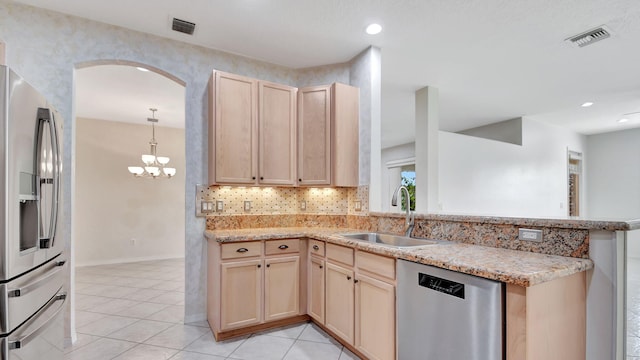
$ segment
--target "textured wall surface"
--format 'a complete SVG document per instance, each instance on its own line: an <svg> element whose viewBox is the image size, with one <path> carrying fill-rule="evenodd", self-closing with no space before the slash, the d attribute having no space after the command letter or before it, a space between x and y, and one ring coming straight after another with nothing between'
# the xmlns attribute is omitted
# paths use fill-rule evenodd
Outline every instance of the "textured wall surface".
<svg viewBox="0 0 640 360"><path fill-rule="evenodd" d="M113 26L0 0L0 36L6 44L6 63L45 95L61 113L64 118L64 181L63 185L64 201L65 236L69 252L73 257L72 230L72 196L75 155L74 70L86 66L109 63L141 64L154 71L169 75L185 84L186 95L185 140L186 145L185 224L185 248L186 266L185 313L187 322L205 319L205 305L206 243L203 239L205 220L194 216L195 198L195 184L207 182L207 117L208 99L207 84L212 70L216 69L284 84L296 86L300 83L311 84L320 81L331 82L335 79L345 82L348 72L344 66L335 66L296 70L266 63L218 51L195 46Z"/></svg>

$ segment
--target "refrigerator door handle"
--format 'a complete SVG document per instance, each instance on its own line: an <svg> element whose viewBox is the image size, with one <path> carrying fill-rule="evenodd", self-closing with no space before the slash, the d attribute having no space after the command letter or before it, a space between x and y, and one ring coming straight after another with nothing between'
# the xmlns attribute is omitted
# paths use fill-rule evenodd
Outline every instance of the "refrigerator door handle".
<svg viewBox="0 0 640 360"><path fill-rule="evenodd" d="M50 208L48 212L49 216L49 227L46 236L44 234L45 229L42 229L44 235L40 240L40 248L49 248L53 247L57 225L58 212L60 168L59 140L54 116L50 109L44 108L39 108L38 113L39 125L38 123L37 146L37 155L36 162L37 166L41 166L41 170L45 171L49 170L46 165L42 167L42 162L48 160L42 158L43 152L43 137L45 122L49 127L48 131L51 149L51 177L40 175L39 185L51 185L52 189L51 200L47 204ZM43 196L39 187L38 197L42 206ZM41 224L44 224L44 219L41 219Z"/></svg>
<svg viewBox="0 0 640 360"><path fill-rule="evenodd" d="M53 277L57 275L62 269L62 268L67 261L63 260L61 261L56 261L54 264L54 268L49 271L42 276L32 281L25 285L18 288L12 289L7 290L7 297L19 297L24 295L40 287L44 283L49 281Z"/></svg>
<svg viewBox="0 0 640 360"><path fill-rule="evenodd" d="M58 314L65 307L61 304L55 311L41 326L37 328L25 335L16 340L10 341L8 342L8 346L9 350L24 348L29 342L35 338L45 330L46 330L47 326ZM66 293L60 293L52 298L38 313L42 313L52 307L55 303L59 301L63 301L63 304L66 297ZM34 316L37 317L38 315Z"/></svg>

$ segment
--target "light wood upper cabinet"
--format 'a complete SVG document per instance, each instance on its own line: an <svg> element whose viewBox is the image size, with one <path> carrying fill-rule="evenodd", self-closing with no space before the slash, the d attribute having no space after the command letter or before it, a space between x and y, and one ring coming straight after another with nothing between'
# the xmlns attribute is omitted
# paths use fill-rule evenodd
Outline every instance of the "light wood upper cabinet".
<svg viewBox="0 0 640 360"><path fill-rule="evenodd" d="M359 186L359 92L358 88L338 83L328 86L319 86L300 89L298 95L298 184L314 186L319 185L346 186Z"/></svg>
<svg viewBox="0 0 640 360"><path fill-rule="evenodd" d="M309 280L308 285L309 290L308 301L308 311L309 315L321 324L325 324L325 261L321 258L315 256L311 256L310 259Z"/></svg>
<svg viewBox="0 0 640 360"><path fill-rule="evenodd" d="M256 259L233 262L222 263L220 268L221 288L220 314L221 318L221 330L243 327L260 323L262 319L262 260Z"/></svg>
<svg viewBox="0 0 640 360"><path fill-rule="evenodd" d="M332 121L331 125L332 137L332 169L331 173L332 179L331 184L334 186L355 187L359 185L359 89L355 87L335 82L332 86Z"/></svg>
<svg viewBox="0 0 640 360"><path fill-rule="evenodd" d="M331 185L331 86L317 86L300 89L298 95L298 184L303 185Z"/></svg>
<svg viewBox="0 0 640 360"><path fill-rule="evenodd" d="M255 176L257 169L257 81L254 79L216 71L213 80L210 85L212 96L210 103L210 144L209 148L210 154L209 178L211 183L249 184L255 183Z"/></svg>
<svg viewBox="0 0 640 360"><path fill-rule="evenodd" d="M296 88L265 82L259 82L259 114L258 118L259 148L258 156L259 160L258 177L258 184L275 185L295 185L296 179Z"/></svg>
<svg viewBox="0 0 640 360"><path fill-rule="evenodd" d="M271 321L298 315L299 311L300 257L298 256L271 258L265 260L265 300L264 304L265 308L265 321Z"/></svg>
<svg viewBox="0 0 640 360"><path fill-rule="evenodd" d="M395 344L396 334L395 327L396 323L395 308L395 285L363 275L357 275L355 287L355 347L372 360L395 360Z"/></svg>
<svg viewBox="0 0 640 360"><path fill-rule="evenodd" d="M326 295L325 326L349 344L354 344L354 278L353 280L354 272L351 270L328 262L326 265Z"/></svg>
<svg viewBox="0 0 640 360"><path fill-rule="evenodd" d="M215 71L210 84L210 89L212 98L210 102L209 161L209 180L211 184L270 185L292 186L296 184L296 100L297 88L271 83L227 73Z"/></svg>

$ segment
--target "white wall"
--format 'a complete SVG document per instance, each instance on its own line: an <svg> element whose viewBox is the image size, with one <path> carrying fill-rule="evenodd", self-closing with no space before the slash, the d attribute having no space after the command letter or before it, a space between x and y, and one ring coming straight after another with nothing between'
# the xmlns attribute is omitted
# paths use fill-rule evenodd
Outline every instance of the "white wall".
<svg viewBox="0 0 640 360"><path fill-rule="evenodd" d="M533 217L562 217L567 215L567 146L570 150L585 152L585 137L568 130L524 118L523 123L523 146L441 131L439 133L439 196L442 213L458 214L512 216ZM391 160L386 148L383 152L383 161ZM401 157L413 156L405 147Z"/></svg>
<svg viewBox="0 0 640 360"><path fill-rule="evenodd" d="M628 130L588 136L587 141L587 180L589 184L587 195L589 201L587 211L589 217L602 218L629 219L640 219L640 129ZM633 231L628 233L628 253L630 257L640 258L640 231Z"/></svg>
<svg viewBox="0 0 640 360"><path fill-rule="evenodd" d="M118 122L77 118L76 123L76 169L75 206L76 220L74 224L76 237L75 257L77 266L153 259L179 257L184 257L185 195L185 157L184 130L156 126L156 139L158 143L158 155L171 157L170 165L178 170L172 179L155 179L134 178L127 170L127 166L141 165L140 155L149 152L148 142L151 137L151 126L130 124ZM135 244L130 243L135 238Z"/></svg>
<svg viewBox="0 0 640 360"><path fill-rule="evenodd" d="M455 213L533 217L554 217L567 215L567 147L572 150L584 153L585 137L568 130L523 118L523 146L444 132L440 132L440 200L442 213Z"/></svg>

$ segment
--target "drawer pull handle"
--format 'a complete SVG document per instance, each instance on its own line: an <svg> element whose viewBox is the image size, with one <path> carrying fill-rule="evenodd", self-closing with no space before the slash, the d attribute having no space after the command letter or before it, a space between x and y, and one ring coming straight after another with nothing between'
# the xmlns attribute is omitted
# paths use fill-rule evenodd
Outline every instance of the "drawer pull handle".
<svg viewBox="0 0 640 360"><path fill-rule="evenodd" d="M358 283L359 281L360 280L354 279L354 283Z"/></svg>
<svg viewBox="0 0 640 360"><path fill-rule="evenodd" d="M317 245L313 245L313 249L315 250L319 250L319 246Z"/></svg>
<svg viewBox="0 0 640 360"><path fill-rule="evenodd" d="M278 248L282 250L288 249L289 248L288 245L280 245Z"/></svg>
<svg viewBox="0 0 640 360"><path fill-rule="evenodd" d="M246 248L240 248L236 250L239 253L243 253L248 252L248 249Z"/></svg>
<svg viewBox="0 0 640 360"><path fill-rule="evenodd" d="M351 276L347 276L347 280L351 280Z"/></svg>

